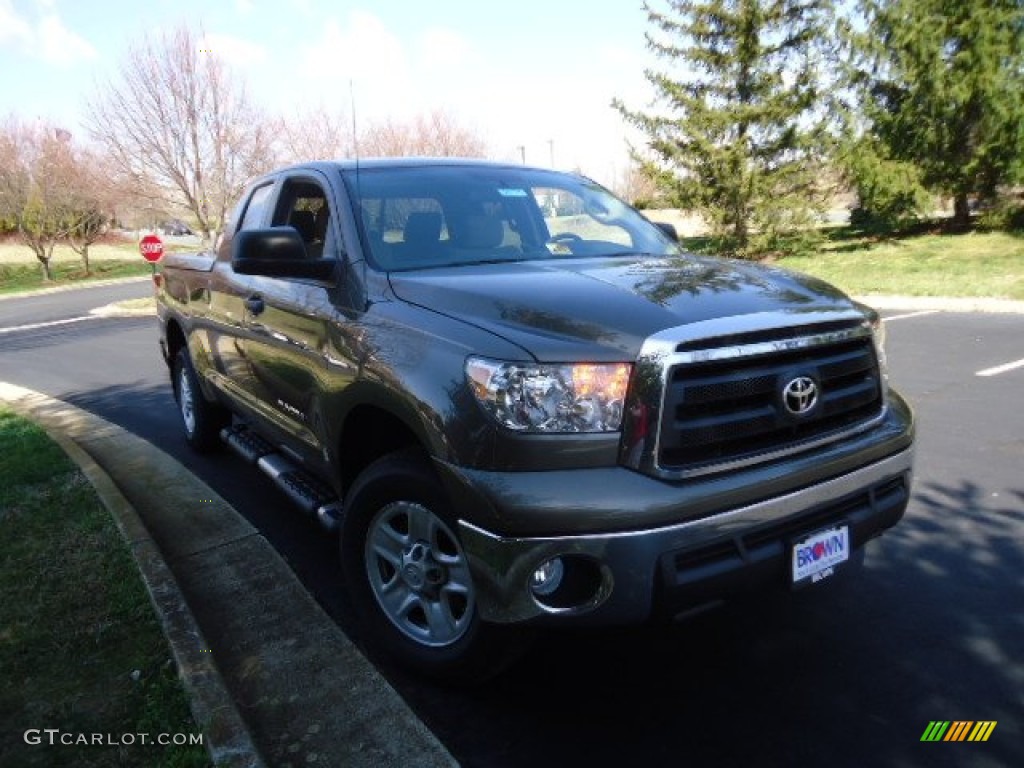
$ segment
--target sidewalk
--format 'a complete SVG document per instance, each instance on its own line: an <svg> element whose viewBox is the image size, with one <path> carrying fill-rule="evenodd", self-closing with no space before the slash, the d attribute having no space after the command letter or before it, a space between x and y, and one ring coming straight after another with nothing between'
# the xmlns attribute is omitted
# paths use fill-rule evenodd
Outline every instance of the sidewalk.
<svg viewBox="0 0 1024 768"><path fill-rule="evenodd" d="M0 383L0 399L42 426L80 466L115 519L135 557L189 693L194 716L205 732L211 757L217 765L250 768L266 765L383 766L455 766L453 758L312 598L268 541L218 495L163 451L97 416L31 391Z"/></svg>
<svg viewBox="0 0 1024 768"><path fill-rule="evenodd" d="M873 294L853 297L858 301L879 310L934 311L966 313L1024 314L1024 301L990 298L900 296Z"/></svg>

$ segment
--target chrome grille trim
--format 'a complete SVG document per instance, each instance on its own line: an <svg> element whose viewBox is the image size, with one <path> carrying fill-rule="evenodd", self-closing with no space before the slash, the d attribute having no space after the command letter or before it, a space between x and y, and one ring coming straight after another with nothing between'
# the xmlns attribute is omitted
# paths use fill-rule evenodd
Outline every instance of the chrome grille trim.
<svg viewBox="0 0 1024 768"><path fill-rule="evenodd" d="M872 343L875 374L880 392L880 409L870 417L846 427L745 455L689 466L663 466L661 462L664 422L663 414L673 371L681 366L730 361L771 362L772 356L789 352L818 349L864 339L870 340L872 335L869 319L857 310L769 313L701 322L664 331L646 340L638 359L633 384L627 401L620 455L622 464L650 475L665 479L676 480L725 472L766 462L826 445L871 429L885 419L887 408L885 379ZM785 338L764 339L774 331ZM744 341L753 335L757 340Z"/></svg>

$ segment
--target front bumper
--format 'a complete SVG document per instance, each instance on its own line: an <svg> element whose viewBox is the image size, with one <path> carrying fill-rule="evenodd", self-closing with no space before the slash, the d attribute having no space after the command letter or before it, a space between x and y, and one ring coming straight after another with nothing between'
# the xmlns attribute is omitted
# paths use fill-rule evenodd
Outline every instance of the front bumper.
<svg viewBox="0 0 1024 768"><path fill-rule="evenodd" d="M655 610L670 615L748 590L787 583L789 546L795 539L838 522L848 524L853 552L900 520L909 501L914 448L906 446L898 452L844 474L796 490L713 515L643 530L537 537L497 535L463 519L458 524L477 588L477 604L483 620L500 623L522 622L547 617L575 623L602 624L637 623L649 618ZM542 601L530 590L530 577L543 562L556 556L583 574L583 591L568 599Z"/></svg>

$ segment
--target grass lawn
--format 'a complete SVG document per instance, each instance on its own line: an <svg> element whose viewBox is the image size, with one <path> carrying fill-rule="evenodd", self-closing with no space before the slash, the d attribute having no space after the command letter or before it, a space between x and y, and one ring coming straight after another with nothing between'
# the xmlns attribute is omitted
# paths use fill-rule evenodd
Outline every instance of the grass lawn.
<svg viewBox="0 0 1024 768"><path fill-rule="evenodd" d="M84 283L89 281L122 277L143 276L152 274L152 268L141 256L134 240L112 240L95 244L90 247L90 264L92 275L85 276L80 257L70 247L61 244L56 247L50 263L55 279L49 282L43 280L42 268L32 251L13 236L0 240L0 294L24 292L44 288ZM199 245L167 244L168 250L199 250Z"/></svg>
<svg viewBox="0 0 1024 768"><path fill-rule="evenodd" d="M132 240L112 240L93 244L89 250L91 261L100 260L143 261L136 243ZM39 263L33 251L12 235L0 240L0 265L29 264L39 268ZM65 244L58 244L54 250L51 264L69 263L80 264L80 256Z"/></svg>
<svg viewBox="0 0 1024 768"><path fill-rule="evenodd" d="M142 745L138 734L147 733L155 741L160 734L200 734L191 718L174 663L135 564L111 518L80 471L39 428L0 407L0 596L0 665L5 683L0 687L0 766L106 766L139 765L185 768L210 764L203 746ZM120 746L61 745L59 739L102 733L122 742ZM29 729L39 729L42 744L27 744L24 735ZM59 729L58 742L51 746L43 729ZM127 744L124 734L135 734L135 744Z"/></svg>
<svg viewBox="0 0 1024 768"><path fill-rule="evenodd" d="M152 271L150 265L139 258L137 262L122 260L90 260L91 276L86 276L79 262L51 262L54 279L48 282L43 280L39 264L0 264L0 295L5 294L26 292L45 288L81 284L97 280L150 275Z"/></svg>
<svg viewBox="0 0 1024 768"><path fill-rule="evenodd" d="M979 297L1024 300L1024 234L970 232L959 234L924 234L892 239L880 239L857 235L845 227L831 231L828 241L814 255L786 257L778 262L781 266L821 277L851 294L875 294L956 297Z"/></svg>
<svg viewBox="0 0 1024 768"><path fill-rule="evenodd" d="M825 241L815 254L786 257L778 262L782 266L820 277L855 295L875 294L1024 299L1024 233L972 232L960 234L929 233L887 238L864 235L845 227L829 229ZM49 286L79 283L92 279L149 275L152 268L139 257L134 241L95 245L92 250L93 278L88 278L82 273L79 256L65 246L58 247L53 262L56 279L48 284L42 281L39 264L25 246L10 240L0 243L0 294L20 292ZM684 247L700 252L707 252L707 237L693 237L682 240ZM179 246L188 251L196 247Z"/></svg>

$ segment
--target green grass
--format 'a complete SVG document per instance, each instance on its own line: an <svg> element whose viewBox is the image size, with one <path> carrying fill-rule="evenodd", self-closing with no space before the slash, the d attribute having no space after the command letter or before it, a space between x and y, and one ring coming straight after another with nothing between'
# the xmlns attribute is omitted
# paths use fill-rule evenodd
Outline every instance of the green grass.
<svg viewBox="0 0 1024 768"><path fill-rule="evenodd" d="M826 231L824 241L813 253L782 257L775 262L780 266L819 277L854 295L869 294L1007 299L1024 300L1024 235L993 232L944 233L937 231L886 237L865 234L848 227L836 227ZM714 243L708 236L683 238L682 245L688 251L704 254L714 254Z"/></svg>
<svg viewBox="0 0 1024 768"><path fill-rule="evenodd" d="M0 665L4 682L0 689L0 765L37 766L108 766L139 765L183 768L210 764L202 746L125 745L121 746L26 745L26 729L58 729L63 734L152 734L198 734L166 643L133 560L112 521L83 475L39 428L0 407L0 596Z"/></svg>
<svg viewBox="0 0 1024 768"><path fill-rule="evenodd" d="M92 281L115 278L150 275L152 271L151 266L140 258L137 262L122 260L101 260L91 261L91 275L85 275L80 262L63 262L52 263L53 281L44 281L39 264L0 264L0 294L18 293L46 288L88 283Z"/></svg>
<svg viewBox="0 0 1024 768"><path fill-rule="evenodd" d="M778 263L782 266L823 278L851 294L886 294L893 295L998 298L1024 300L1024 236L995 232L971 232L956 234L929 233L898 238L882 239L859 235L847 227L831 231L827 242L815 254L782 258Z"/></svg>
<svg viewBox="0 0 1024 768"><path fill-rule="evenodd" d="M56 245L50 262L54 280L44 281L41 265L31 250L14 236L0 238L0 294L18 293L52 287L87 283L92 281L122 277L143 276L152 274L152 266L139 255L138 245L133 239L111 236L89 247L91 275L85 275L80 256L64 243ZM178 243L165 243L168 251L198 251L201 246Z"/></svg>

